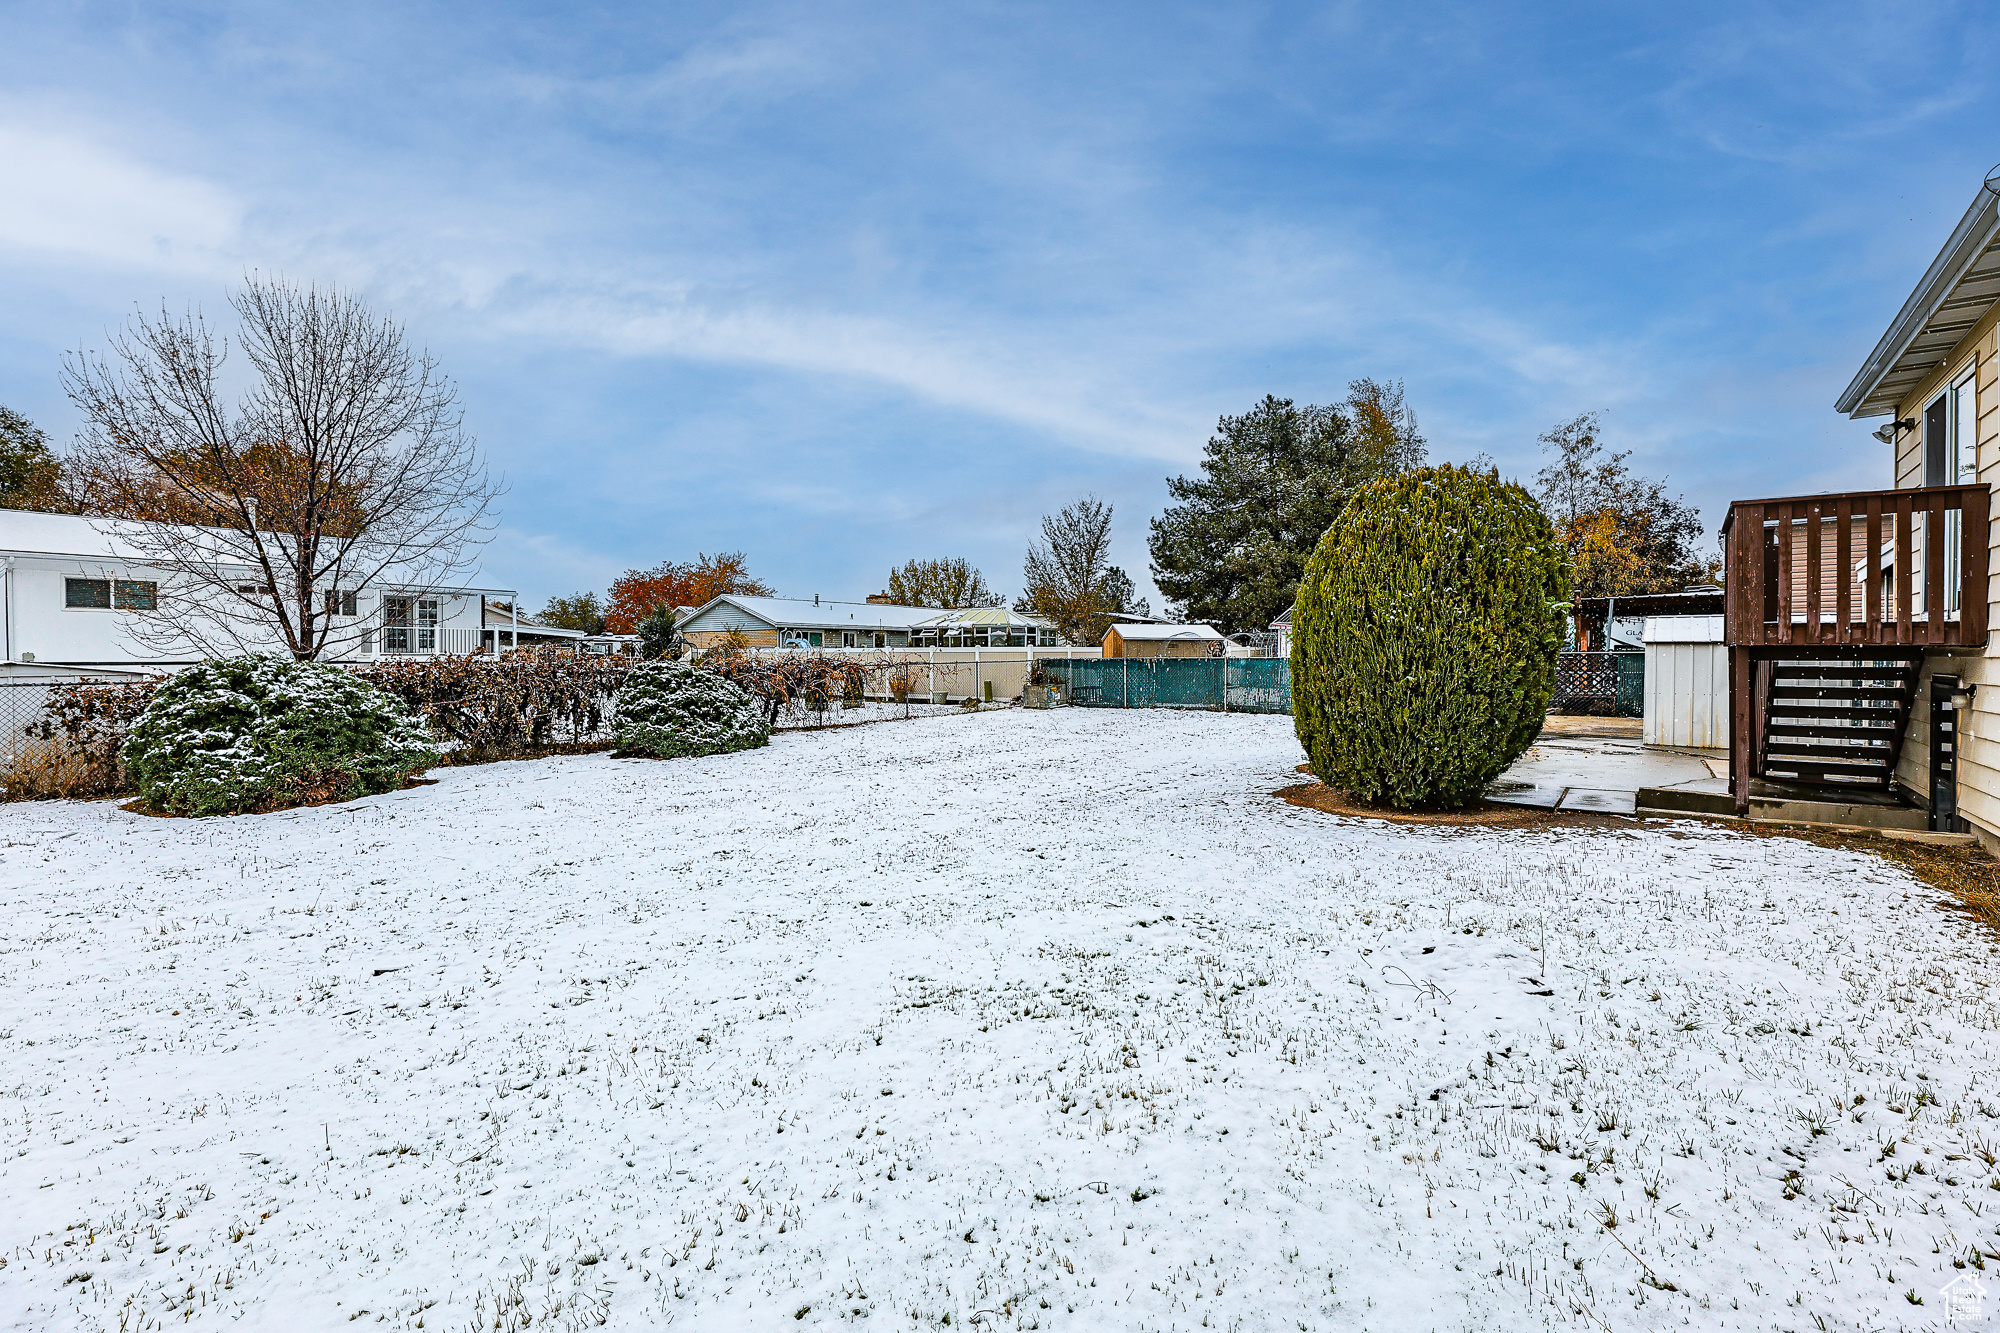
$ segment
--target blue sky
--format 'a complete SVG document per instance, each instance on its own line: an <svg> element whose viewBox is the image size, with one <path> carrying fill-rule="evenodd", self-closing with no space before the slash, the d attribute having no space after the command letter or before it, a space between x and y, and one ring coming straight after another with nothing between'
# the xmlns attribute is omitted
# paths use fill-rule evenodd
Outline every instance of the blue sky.
<svg viewBox="0 0 2000 1333"><path fill-rule="evenodd" d="M1887 484L1887 451L1830 406L2000 155L1995 14L1977 5L852 5L820 2L673 6L0 4L0 398L66 441L77 424L56 380L63 350L100 344L137 304L221 309L227 286L250 267L351 286L403 321L461 383L472 429L510 488L483 575L528 599L604 585L623 568L736 547L786 595L863 596L908 556L965 555L1010 593L1038 515L1089 492L1117 506L1117 559L1146 587L1145 521L1165 503L1164 476L1193 468L1217 415L1243 411L1265 393L1328 402L1354 377L1403 378L1436 460L1488 453L1511 475L1533 472L1538 433L1583 409L1604 410L1611 441L1718 520L1729 498Z"/></svg>

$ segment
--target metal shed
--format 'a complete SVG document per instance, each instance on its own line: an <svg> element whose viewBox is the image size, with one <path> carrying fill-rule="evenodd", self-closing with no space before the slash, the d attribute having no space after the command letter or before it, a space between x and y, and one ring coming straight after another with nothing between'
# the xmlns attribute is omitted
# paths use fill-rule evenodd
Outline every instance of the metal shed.
<svg viewBox="0 0 2000 1333"><path fill-rule="evenodd" d="M1697 748L1727 748L1729 707L1727 656L1721 615L1648 617L1644 623L1645 673L1642 738L1645 744Z"/></svg>

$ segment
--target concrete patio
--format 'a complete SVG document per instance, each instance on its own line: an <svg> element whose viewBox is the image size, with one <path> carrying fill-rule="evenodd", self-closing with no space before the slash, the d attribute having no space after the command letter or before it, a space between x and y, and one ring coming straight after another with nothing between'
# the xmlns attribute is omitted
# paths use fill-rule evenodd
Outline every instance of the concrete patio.
<svg viewBox="0 0 2000 1333"><path fill-rule="evenodd" d="M1726 750L1649 747L1641 743L1638 719L1551 716L1536 743L1488 788L1489 801L1553 810L1671 818L1735 818ZM1893 795L1857 791L1845 800L1828 800L1826 791L1757 780L1751 789L1750 820L1890 830L1925 830L1928 815Z"/></svg>
<svg viewBox="0 0 2000 1333"><path fill-rule="evenodd" d="M1640 791L1656 789L1719 792L1727 798L1727 764L1725 751L1655 749L1642 744L1638 719L1551 716L1536 743L1488 789L1489 800L1544 809L1632 815L1638 811Z"/></svg>

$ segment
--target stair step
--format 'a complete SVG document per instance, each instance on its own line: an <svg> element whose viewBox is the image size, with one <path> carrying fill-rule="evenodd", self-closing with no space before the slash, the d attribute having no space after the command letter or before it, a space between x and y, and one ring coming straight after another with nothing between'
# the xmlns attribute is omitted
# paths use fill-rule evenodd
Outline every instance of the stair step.
<svg viewBox="0 0 2000 1333"><path fill-rule="evenodd" d="M1774 703L1767 707L1770 718L1813 718L1884 722L1899 726L1908 710L1902 705L1861 707L1849 705L1829 704Z"/></svg>
<svg viewBox="0 0 2000 1333"><path fill-rule="evenodd" d="M1875 747L1816 745L1809 742L1774 740L1767 745L1766 753L1770 756L1802 756L1834 762L1846 762L1881 765L1889 763L1893 752L1887 745Z"/></svg>
<svg viewBox="0 0 2000 1333"><path fill-rule="evenodd" d="M1785 680L1847 680L1862 679L1898 681L1909 681L1916 675L1915 669L1903 667L1850 666L1832 667L1826 666L1798 667L1777 666L1773 670L1773 678Z"/></svg>
<svg viewBox="0 0 2000 1333"><path fill-rule="evenodd" d="M1880 772L1874 775L1857 774L1850 771L1811 764L1787 764L1768 764L1765 776L1776 780L1823 784L1843 788L1886 790L1890 785L1888 772Z"/></svg>
<svg viewBox="0 0 2000 1333"><path fill-rule="evenodd" d="M1873 699L1901 701L1909 697L1909 690L1891 687L1791 687L1774 685L1769 692L1772 699L1809 699L1828 698Z"/></svg>
<svg viewBox="0 0 2000 1333"><path fill-rule="evenodd" d="M1772 753L1767 756L1769 764L1790 767L1801 765L1838 770L1852 770L1859 773L1876 773L1888 767L1888 756L1863 757L1837 753L1803 754L1793 751Z"/></svg>
<svg viewBox="0 0 2000 1333"><path fill-rule="evenodd" d="M1767 723L1767 733L1772 736L1850 740L1879 740L1893 744L1898 737L1898 729L1892 726L1870 725L1834 726L1778 721Z"/></svg>

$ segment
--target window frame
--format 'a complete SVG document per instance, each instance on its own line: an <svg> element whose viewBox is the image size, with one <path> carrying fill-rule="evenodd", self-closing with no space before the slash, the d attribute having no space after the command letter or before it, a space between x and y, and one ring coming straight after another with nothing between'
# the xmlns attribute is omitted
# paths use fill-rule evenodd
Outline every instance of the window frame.
<svg viewBox="0 0 2000 1333"><path fill-rule="evenodd" d="M112 584L112 602L114 610L141 612L150 612L158 610L158 584L157 580L113 579ZM138 599L142 604L135 604L135 592Z"/></svg>
<svg viewBox="0 0 2000 1333"><path fill-rule="evenodd" d="M158 610L158 580L64 575L64 611L147 612ZM103 600L99 602L81 603L75 600L74 588L95 586L103 589Z"/></svg>
<svg viewBox="0 0 2000 1333"><path fill-rule="evenodd" d="M65 575L65 610L88 611L109 611L113 609L112 602L111 579ZM74 600L74 591L77 587L94 585L102 589L103 601L86 603Z"/></svg>

